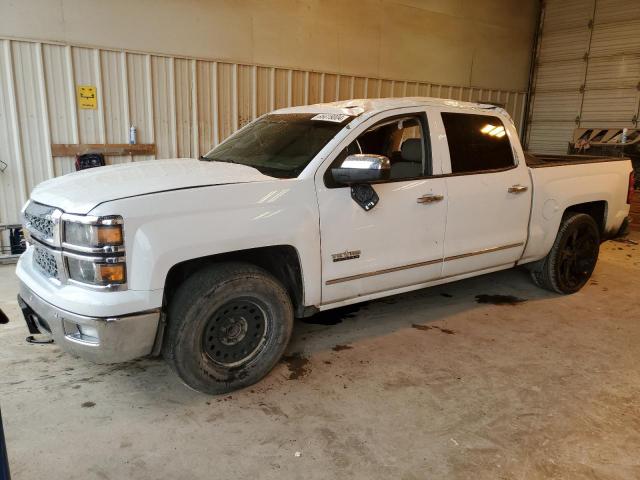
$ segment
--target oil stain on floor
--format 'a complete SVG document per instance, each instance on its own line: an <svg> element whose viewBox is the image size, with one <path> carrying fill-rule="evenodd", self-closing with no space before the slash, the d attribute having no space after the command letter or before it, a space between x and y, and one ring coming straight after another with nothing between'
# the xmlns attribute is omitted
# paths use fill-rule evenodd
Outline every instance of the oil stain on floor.
<svg viewBox="0 0 640 480"><path fill-rule="evenodd" d="M457 333L453 330L437 326L424 325L416 324L412 324L412 328L424 331L432 330L433 329L438 330L442 333L449 334L451 335Z"/></svg>
<svg viewBox="0 0 640 480"><path fill-rule="evenodd" d="M286 364L289 370L289 380L296 380L302 378L307 375L310 371L308 367L309 359L298 352L282 357L283 362Z"/></svg>
<svg viewBox="0 0 640 480"><path fill-rule="evenodd" d="M527 301L527 299L520 298L512 295L496 295L480 294L475 297L477 303L497 305L516 305Z"/></svg>
<svg viewBox="0 0 640 480"><path fill-rule="evenodd" d="M338 344L333 347L332 350L337 352L350 349L354 348L350 345L342 345Z"/></svg>

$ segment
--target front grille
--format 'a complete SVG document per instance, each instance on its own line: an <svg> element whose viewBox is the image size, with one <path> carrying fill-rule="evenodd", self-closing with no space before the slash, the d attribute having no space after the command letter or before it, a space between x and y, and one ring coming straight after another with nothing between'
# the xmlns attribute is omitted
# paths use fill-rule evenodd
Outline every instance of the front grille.
<svg viewBox="0 0 640 480"><path fill-rule="evenodd" d="M35 233L37 237L48 240L54 239L54 230L55 224L52 218L52 213L56 210L55 208L39 204L31 201L24 212L25 225L31 232Z"/></svg>
<svg viewBox="0 0 640 480"><path fill-rule="evenodd" d="M43 272L46 276L54 278L59 280L58 264L53 254L47 249L38 245L35 245L34 248L33 260L38 269Z"/></svg>

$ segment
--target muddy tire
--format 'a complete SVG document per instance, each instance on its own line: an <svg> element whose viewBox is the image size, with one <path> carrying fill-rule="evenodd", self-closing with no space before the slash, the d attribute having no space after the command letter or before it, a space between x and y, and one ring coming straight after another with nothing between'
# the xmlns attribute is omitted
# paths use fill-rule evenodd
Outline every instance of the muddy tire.
<svg viewBox="0 0 640 480"><path fill-rule="evenodd" d="M550 252L546 257L531 268L531 275L534 283L540 287L557 293L568 294L577 292L587 283L596 265L599 252L600 234L598 226L590 215L578 213L567 213L562 221L556 239Z"/></svg>
<svg viewBox="0 0 640 480"><path fill-rule="evenodd" d="M198 391L209 394L223 394L255 383L264 377L279 361L289 341L293 325L293 307L287 291L276 279L263 269L249 264L237 263L226 263L213 265L197 272L184 281L169 304L167 325L163 345L163 356L186 385Z"/></svg>

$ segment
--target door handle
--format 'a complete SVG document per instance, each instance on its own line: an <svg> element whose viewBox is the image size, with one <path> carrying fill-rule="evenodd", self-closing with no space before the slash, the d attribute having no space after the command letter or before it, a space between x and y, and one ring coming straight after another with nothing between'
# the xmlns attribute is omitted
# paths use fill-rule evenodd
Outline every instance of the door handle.
<svg viewBox="0 0 640 480"><path fill-rule="evenodd" d="M417 198L417 203L422 204L432 203L441 201L445 198L444 197L443 195L430 194L426 194Z"/></svg>
<svg viewBox="0 0 640 480"><path fill-rule="evenodd" d="M508 188L508 192L511 193L522 193L528 190L528 187L523 185L517 184Z"/></svg>

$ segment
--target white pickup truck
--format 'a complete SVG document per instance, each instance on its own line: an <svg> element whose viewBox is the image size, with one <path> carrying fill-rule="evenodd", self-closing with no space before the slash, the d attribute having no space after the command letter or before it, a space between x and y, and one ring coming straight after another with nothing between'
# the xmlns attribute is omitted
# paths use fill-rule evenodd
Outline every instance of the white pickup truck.
<svg viewBox="0 0 640 480"><path fill-rule="evenodd" d="M201 158L146 161L86 170L43 182L33 192L22 213L30 244L16 267L20 283L19 301L31 332L49 334L63 349L95 362L110 363L161 353L187 385L202 392L222 393L255 383L271 370L284 352L298 316L527 264L537 285L561 293L574 293L586 283L596 264L600 242L626 230L632 167L627 159L553 157L526 158L509 115L496 106L426 98L404 98L350 101L282 109L254 120Z"/></svg>

